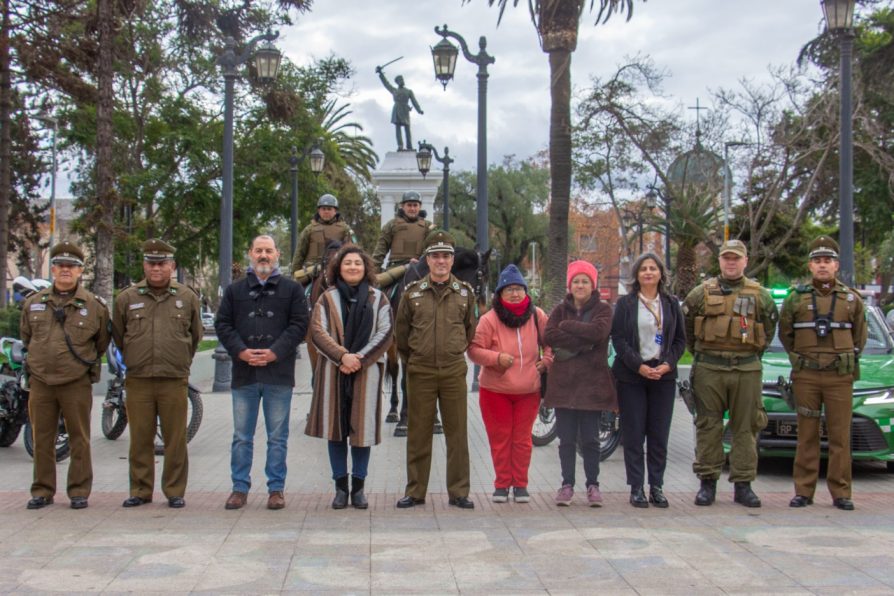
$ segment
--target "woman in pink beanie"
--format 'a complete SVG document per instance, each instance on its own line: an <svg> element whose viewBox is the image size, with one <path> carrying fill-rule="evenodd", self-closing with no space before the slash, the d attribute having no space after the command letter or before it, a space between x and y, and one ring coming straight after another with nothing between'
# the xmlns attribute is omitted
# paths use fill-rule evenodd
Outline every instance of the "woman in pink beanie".
<svg viewBox="0 0 894 596"><path fill-rule="evenodd" d="M588 503L592 508L603 505L598 480L600 456L599 425L602 411L618 409L613 377L608 366L608 348L612 317L611 307L600 299L597 287L598 273L595 267L586 261L578 260L568 264L567 277L568 294L565 299L552 310L544 335L544 342L553 349L554 355L544 405L555 409L562 479L562 485L554 499L559 506L569 506L573 498L575 481L576 449L579 440L582 446Z"/></svg>

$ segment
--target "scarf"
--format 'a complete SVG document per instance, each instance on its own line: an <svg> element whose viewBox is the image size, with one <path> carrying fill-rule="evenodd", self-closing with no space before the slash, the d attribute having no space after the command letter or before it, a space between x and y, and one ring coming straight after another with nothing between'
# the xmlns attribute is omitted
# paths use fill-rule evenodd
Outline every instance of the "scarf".
<svg viewBox="0 0 894 596"><path fill-rule="evenodd" d="M340 298L342 311L342 321L344 329L344 347L351 353L356 353L369 343L373 322L373 309L368 300L369 288L368 283L365 278L356 286L350 286L340 277L335 284ZM341 426L342 436L347 437L350 433L351 408L354 390L354 383L357 373L344 374L339 371Z"/></svg>
<svg viewBox="0 0 894 596"><path fill-rule="evenodd" d="M493 304L498 320L509 328L520 328L529 320L535 311L535 307L527 295L524 301L518 304L507 304L501 298L497 297L493 300Z"/></svg>

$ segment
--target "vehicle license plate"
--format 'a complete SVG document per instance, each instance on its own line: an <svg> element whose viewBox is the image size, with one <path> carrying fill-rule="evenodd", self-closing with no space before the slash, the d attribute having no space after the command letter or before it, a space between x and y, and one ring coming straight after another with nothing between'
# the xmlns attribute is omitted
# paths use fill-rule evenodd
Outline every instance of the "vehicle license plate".
<svg viewBox="0 0 894 596"><path fill-rule="evenodd" d="M778 420L780 421L776 421L776 435L783 437L796 437L798 425L796 421ZM822 419L820 426L820 434L823 439L827 438L828 436L825 419Z"/></svg>

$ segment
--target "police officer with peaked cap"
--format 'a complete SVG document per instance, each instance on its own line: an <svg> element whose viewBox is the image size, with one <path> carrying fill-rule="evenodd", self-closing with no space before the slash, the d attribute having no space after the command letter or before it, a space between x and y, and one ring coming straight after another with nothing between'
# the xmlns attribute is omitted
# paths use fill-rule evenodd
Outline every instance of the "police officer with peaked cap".
<svg viewBox="0 0 894 596"><path fill-rule="evenodd" d="M355 234L349 225L343 220L339 210L338 200L334 195L326 193L320 197L317 204L317 213L313 216L313 220L302 231L298 239L296 251L291 264L291 270L293 275L303 268L320 264L324 255L327 244L334 239L340 242L355 242Z"/></svg>
<svg viewBox="0 0 894 596"><path fill-rule="evenodd" d="M454 256L454 240L446 231L434 231L426 240L425 256L431 273L406 287L397 312L395 325L397 349L407 369L409 400L407 452L407 484L404 497L397 502L397 508L408 508L425 502L430 474L433 431L436 409L440 409L447 449L447 486L450 504L465 509L474 509L474 503L469 499L470 475L467 430L467 397L465 352L474 336L476 323L474 288L450 274Z"/></svg>
<svg viewBox="0 0 894 596"><path fill-rule="evenodd" d="M172 279L176 267L174 247L160 239L150 239L142 244L144 279L121 292L115 301L112 323L113 338L121 351L127 368L126 384L128 425L130 436L129 461L130 497L124 501L123 507L135 507L152 501L155 475L154 441L159 420L165 449L162 477L162 490L172 508L183 508L188 472L186 439L188 402L188 378L193 357L203 334L199 299L194 291Z"/></svg>
<svg viewBox="0 0 894 596"><path fill-rule="evenodd" d="M92 407L92 383L99 380L101 356L109 342L109 314L104 300L86 290L79 282L84 270L84 252L71 242L63 242L54 246L49 254L53 284L28 298L24 303L21 320L21 336L28 354L26 363L30 382L29 414L34 440L34 475L28 509L39 509L53 503L56 490L56 440L60 414L64 418L71 451L66 490L73 510L87 508L93 478L90 445L90 415Z"/></svg>
<svg viewBox="0 0 894 596"><path fill-rule="evenodd" d="M719 253L720 276L709 279L695 288L687 295L682 308L685 317L687 346L694 355L691 379L696 401L696 459L692 467L702 484L695 498L695 505L710 506L716 498L716 484L722 470L724 456L722 444L724 411L729 411L729 426L732 433L729 480L734 483L734 501L747 507L761 507L761 501L751 488L757 470L756 434L766 426L767 418L762 403L762 367L761 358L776 330L778 315L777 309L768 291L743 275L748 262L746 245L740 240L730 240L722 244Z"/></svg>
<svg viewBox="0 0 894 596"><path fill-rule="evenodd" d="M857 359L868 339L864 305L859 294L839 281L836 276L839 269L839 245L829 236L820 236L810 244L808 267L811 274L811 282L796 286L783 303L780 316L779 337L792 362L792 382L797 408L797 447L793 470L795 493L789 506L799 508L812 504L819 473L821 429L823 418L828 434L828 459L827 484L835 507L844 510L854 510L852 499L850 435L853 403L853 383L858 374Z"/></svg>
<svg viewBox="0 0 894 596"><path fill-rule="evenodd" d="M417 262L423 251L423 247L426 237L434 230L434 224L426 220L426 212L421 209L421 195L415 191L408 191L403 194L396 217L386 223L382 230L372 255L373 260L378 270L383 270L383 265L387 254L389 268Z"/></svg>

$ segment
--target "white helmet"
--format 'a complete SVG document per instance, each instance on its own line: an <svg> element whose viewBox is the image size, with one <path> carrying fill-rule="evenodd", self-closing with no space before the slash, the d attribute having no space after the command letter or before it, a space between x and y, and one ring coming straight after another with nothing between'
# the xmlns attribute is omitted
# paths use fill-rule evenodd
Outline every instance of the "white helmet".
<svg viewBox="0 0 894 596"><path fill-rule="evenodd" d="M13 281L13 291L18 293L25 297L27 297L39 291L29 279L23 276L17 276Z"/></svg>
<svg viewBox="0 0 894 596"><path fill-rule="evenodd" d="M40 278L35 279L31 280L32 285L39 291L48 288L52 285L50 281Z"/></svg>

